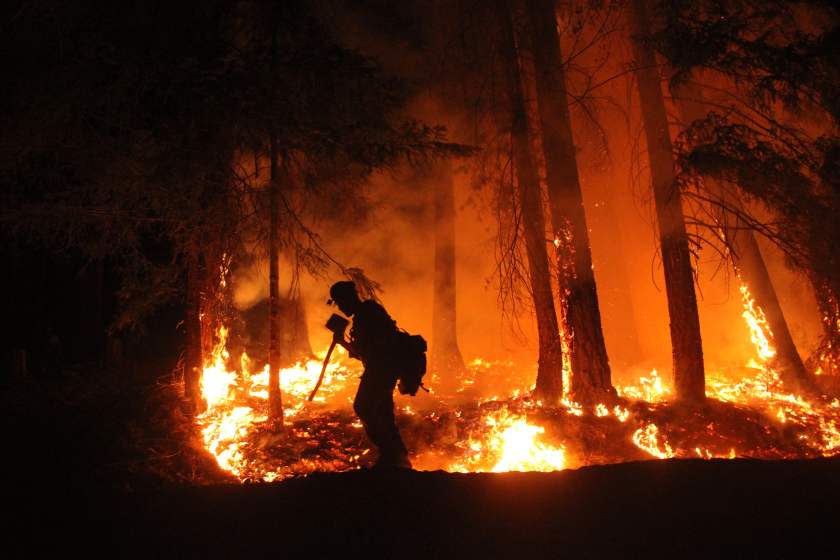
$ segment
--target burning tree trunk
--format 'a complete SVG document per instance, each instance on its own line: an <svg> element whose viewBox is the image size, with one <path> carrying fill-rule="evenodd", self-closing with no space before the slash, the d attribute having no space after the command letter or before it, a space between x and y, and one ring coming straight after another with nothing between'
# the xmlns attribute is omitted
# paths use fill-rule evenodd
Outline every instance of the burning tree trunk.
<svg viewBox="0 0 840 560"><path fill-rule="evenodd" d="M513 162L516 169L519 197L532 294L537 320L539 347L539 359L536 386L536 394L550 402L558 400L562 395L562 350L556 313L552 295L545 234L545 227L539 180L530 142L530 134L523 94L514 32L509 5L505 0L499 0L496 5L501 26L502 38L502 54L507 82L507 92L510 109Z"/></svg>
<svg viewBox="0 0 840 560"><path fill-rule="evenodd" d="M813 385L813 378L806 370L791 335L769 274L752 231L738 223L738 217L730 212L725 212L724 230L727 241L732 249L734 265L758 305L763 311L768 323L776 352L774 360L785 382L803 388Z"/></svg>
<svg viewBox="0 0 840 560"><path fill-rule="evenodd" d="M605 342L603 335L584 207L577 166L556 22L553 0L529 0L528 5L534 40L534 58L539 115L546 165L546 173L559 281L561 310L570 353L571 373L571 393L578 400L590 400L598 394L614 394Z"/></svg>
<svg viewBox="0 0 840 560"><path fill-rule="evenodd" d="M684 400L701 401L705 399L705 379L701 337L693 274L679 191L675 184L673 153L668 124L654 52L643 39L644 31L649 28L644 0L632 0L630 17L640 102L649 156L655 206L658 224L669 312L674 374L677 397Z"/></svg>
<svg viewBox="0 0 840 560"><path fill-rule="evenodd" d="M435 243L434 294L433 304L431 365L433 370L451 379L463 371L465 367L457 341L456 304L455 237L455 212L454 185L450 160L445 160L434 164L431 172L434 213Z"/></svg>
<svg viewBox="0 0 840 560"><path fill-rule="evenodd" d="M751 295L766 317L776 354L774 360L784 381L792 386L806 388L814 384L813 378L806 369L793 341L773 284L753 232L738 216L743 213L742 203L736 193L726 193L720 183L712 177L704 181L712 196L723 205L721 221L725 240L731 252L734 267L747 287ZM702 105L702 92L695 86L683 84L676 93L677 105L687 124L705 117Z"/></svg>
<svg viewBox="0 0 840 560"><path fill-rule="evenodd" d="M203 279L198 248L194 247L186 256L187 262L186 316L185 320L186 346L184 365L184 381L185 395L196 414L204 408L202 398L200 383L203 365L201 343L201 290L203 283Z"/></svg>
<svg viewBox="0 0 840 560"><path fill-rule="evenodd" d="M273 132L270 136L270 170L269 193L270 214L269 235L269 349L268 357L269 367L269 418L282 425L283 418L282 399L279 376L280 360L280 312L279 277L279 222L280 204L278 158L276 137Z"/></svg>

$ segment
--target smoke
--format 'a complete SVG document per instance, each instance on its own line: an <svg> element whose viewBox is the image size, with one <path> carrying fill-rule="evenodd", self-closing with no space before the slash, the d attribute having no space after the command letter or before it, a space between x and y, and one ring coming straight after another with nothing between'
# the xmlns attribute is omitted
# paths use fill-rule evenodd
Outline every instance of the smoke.
<svg viewBox="0 0 840 560"><path fill-rule="evenodd" d="M607 101L596 114L598 125L592 123L591 105L572 103L572 117L604 333L616 382L656 368L668 379L672 364L668 311L646 160L640 141L640 116L632 84L623 78L608 82L596 93ZM363 186L369 210L349 220L338 218L310 224L331 256L348 267L358 267L382 286L381 300L398 325L431 341L434 261L434 236L430 190L420 169L406 166L395 171L377 173ZM456 229L457 329L460 348L465 359L512 360L530 368L536 363L536 333L531 314L524 308L519 316L519 336L499 308L494 273L496 265L494 212L475 193L469 166L455 165ZM708 371L740 367L755 354L742 315L742 306L736 277L713 250L700 252L697 292L705 361ZM820 330L813 297L802 281L786 268L781 257L770 248L762 246L795 340L804 358L815 344ZM351 45L380 59L388 69L401 74L423 57L420 49L394 48L393 37L378 35L360 15L339 11L334 19L336 32ZM322 327L334 309L324 305L330 284L343 278L337 267L330 267L321 275L301 274L296 285L306 309L311 341L316 352L325 348L331 335ZM414 98L404 114L431 124L447 124L451 141L474 136L467 108L422 94ZM268 269L265 259L238 268L233 282L235 306L243 310L268 297ZM621 56L599 55L604 75L620 75L626 67L626 53L615 49ZM293 283L293 263L284 258L279 271L283 294Z"/></svg>

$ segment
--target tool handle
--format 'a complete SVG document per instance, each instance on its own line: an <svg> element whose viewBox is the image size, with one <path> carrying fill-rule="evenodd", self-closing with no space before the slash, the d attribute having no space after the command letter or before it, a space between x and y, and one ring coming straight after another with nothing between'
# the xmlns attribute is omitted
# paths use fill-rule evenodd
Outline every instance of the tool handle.
<svg viewBox="0 0 840 560"><path fill-rule="evenodd" d="M308 401L312 401L323 381L328 363L332 352L336 345L336 341L334 339L329 347L327 354L326 354L320 374L315 386L312 391L308 397Z"/></svg>

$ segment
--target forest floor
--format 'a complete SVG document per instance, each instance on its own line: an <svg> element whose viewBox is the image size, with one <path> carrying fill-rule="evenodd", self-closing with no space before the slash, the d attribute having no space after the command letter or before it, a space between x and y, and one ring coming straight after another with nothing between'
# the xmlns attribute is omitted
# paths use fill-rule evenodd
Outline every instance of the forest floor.
<svg viewBox="0 0 840 560"><path fill-rule="evenodd" d="M270 484L239 484L217 469L209 455L190 446L191 419L180 411L176 391L158 381L144 383L108 382L116 377L69 372L61 381L18 380L3 387L2 431L5 439L5 511L12 513L4 548L5 557L40 557L57 548L64 552L104 553L111 557L256 557L301 555L305 558L349 556L379 557L515 557L742 556L799 557L819 552L835 555L840 496L840 459L770 461L745 459L641 461L549 473L453 474L442 472L379 472L363 470L317 474Z"/></svg>

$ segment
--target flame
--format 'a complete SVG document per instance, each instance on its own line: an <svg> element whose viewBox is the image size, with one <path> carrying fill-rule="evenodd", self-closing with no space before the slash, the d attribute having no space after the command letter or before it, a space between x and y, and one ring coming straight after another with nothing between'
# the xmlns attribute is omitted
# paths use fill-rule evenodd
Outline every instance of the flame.
<svg viewBox="0 0 840 560"><path fill-rule="evenodd" d="M267 415L258 411L267 409L268 389L268 363L257 373L251 373L251 358L244 351L240 357L238 370L228 368L230 355L227 349L229 330L222 326L217 330L217 343L203 370L201 389L208 408L197 417L205 448L213 455L221 468L238 477L255 466L248 465L242 450L243 443L267 420ZM280 370L281 388L284 394L284 416L289 419L299 415L305 406L307 397L320 373L322 362L318 360L309 360ZM342 392L352 372L341 363L341 353L337 352L338 359L327 367L327 380L315 401L321 402ZM270 470L263 473L262 480L271 481L279 477L278 473ZM246 407L243 402L252 403Z"/></svg>
<svg viewBox="0 0 840 560"><path fill-rule="evenodd" d="M676 420L666 403L673 392L655 368L632 385L617 386L622 402L585 406L565 397L557 407L547 407L530 397L534 372L507 361L472 360L450 393L436 392L396 406L396 412L405 426L419 430L437 429L435 440L424 452L434 459L413 457L416 466L462 472L551 471L567 468L571 456L577 464L634 459L629 443L657 460L673 457L732 458L738 456L805 457L840 454L840 400L806 398L786 388L771 363L776 353L765 315L742 284L743 315L756 351L748 366L753 373L735 381L713 372L707 377L707 396L748 411L765 439L748 442L698 416L692 432ZM313 403L306 400L320 372L322 355L280 370L286 426L284 434L273 434L267 425L268 366L257 367L245 352L233 360L227 349L228 329L219 327L214 351L205 360L201 389L208 409L196 418L205 448L214 456L219 466L242 480L272 481L320 470L344 470L358 468L373 459L362 432L363 426L349 411L359 367L339 349L327 370L326 379ZM615 440L614 452L606 446L594 451L586 446L609 444Z"/></svg>
<svg viewBox="0 0 840 560"><path fill-rule="evenodd" d="M561 403L566 409L567 413L577 416L583 416L584 412L583 410L583 406L579 403L572 401L567 398L562 398Z"/></svg>
<svg viewBox="0 0 840 560"><path fill-rule="evenodd" d="M718 376L711 376L707 381L707 394L723 401L736 403L766 410L768 414L784 424L793 424L814 433L814 437L806 437L810 446L825 456L833 454L838 450L837 429L837 415L834 405L817 401L811 402L803 396L795 394L786 388L778 373L771 365L771 360L776 356L776 350L772 345L773 336L763 311L753 298L747 286L742 281L740 288L744 310L742 315L750 331L750 336L758 358L750 361L747 366L758 370L755 376L733 383ZM832 417L836 419L825 420Z"/></svg>
<svg viewBox="0 0 840 560"><path fill-rule="evenodd" d="M537 438L546 431L543 427L530 424L525 417L509 413L505 408L486 417L483 430L469 438L461 447L465 449L466 455L463 459L453 461L446 469L453 472L470 472L549 471L562 470L566 464L565 450L562 446L554 447L541 442Z"/></svg>
<svg viewBox="0 0 840 560"><path fill-rule="evenodd" d="M615 416L620 422L625 423L629 416L629 411L625 408L621 407L620 405L616 405L613 410Z"/></svg>
<svg viewBox="0 0 840 560"><path fill-rule="evenodd" d="M673 458L675 454L672 448L663 437L660 443L660 436L658 427L654 424L648 424L647 426L637 429L633 434L632 439L636 446L645 451L651 455L660 459Z"/></svg>
<svg viewBox="0 0 840 560"><path fill-rule="evenodd" d="M744 307L742 315L750 331L751 339L757 351L759 359L764 363L776 355L776 351L770 341L774 338L770 329L763 311L756 303L752 297L746 284L741 281L740 290Z"/></svg>
<svg viewBox="0 0 840 560"><path fill-rule="evenodd" d="M642 400L649 402L660 402L668 399L671 393L671 391L659 376L657 370L653 368L648 377L640 376L638 385L616 386L617 391L621 396L633 399Z"/></svg>
<svg viewBox="0 0 840 560"><path fill-rule="evenodd" d="M236 372L227 370L225 365L229 355L226 349L228 330L224 327L220 327L218 334L218 342L215 347L209 364L204 366L201 384L202 396L206 400L208 407L217 407L227 401L231 389L236 383Z"/></svg>

